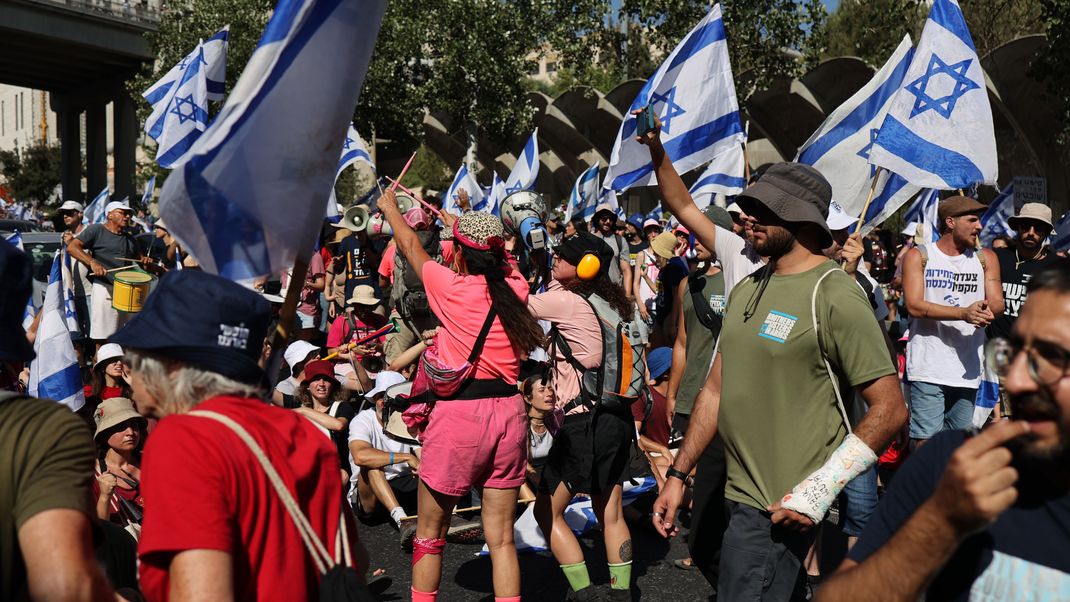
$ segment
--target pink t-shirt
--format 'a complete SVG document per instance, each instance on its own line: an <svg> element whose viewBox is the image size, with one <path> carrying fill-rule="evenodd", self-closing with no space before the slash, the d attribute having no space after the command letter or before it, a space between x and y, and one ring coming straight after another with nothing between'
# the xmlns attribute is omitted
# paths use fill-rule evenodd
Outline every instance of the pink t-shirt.
<svg viewBox="0 0 1070 602"><path fill-rule="evenodd" d="M558 281L552 280L546 292L528 298L528 308L536 318L549 321L556 326L567 342L576 360L586 368L591 369L600 365L602 360L602 338L597 316L582 297L564 289ZM554 360L554 384L558 407L562 407L580 394L579 375L559 350ZM568 413L573 414L588 411L581 405Z"/></svg>
<svg viewBox="0 0 1070 602"><path fill-rule="evenodd" d="M320 292L305 285L302 289L299 302L297 306L297 311L306 315L315 316L319 315L322 311L319 301ZM325 276L325 269L322 257L319 253L314 253L310 259L306 277L306 281L312 280L318 276ZM287 271L282 274L280 281L283 292L288 287L290 274Z"/></svg>
<svg viewBox="0 0 1070 602"><path fill-rule="evenodd" d="M350 329L347 323L347 315L344 313L336 318L332 323L327 336L327 347L338 347L344 343L348 343L368 335L386 324L387 318L373 313L369 323L365 322L354 316L353 320L355 329ZM374 344L383 341L377 340L368 344Z"/></svg>
<svg viewBox="0 0 1070 602"><path fill-rule="evenodd" d="M490 308L490 298L484 276L461 275L442 265L432 262L428 262L423 265L422 278L432 310L442 323L435 340L441 358L450 365L459 366L466 362ZM477 359L475 378L482 379L498 378L515 384L519 374L519 354L512 346L500 321L497 317L492 325L481 354ZM517 295L522 303L528 300L528 285L516 269L510 271L506 281Z"/></svg>

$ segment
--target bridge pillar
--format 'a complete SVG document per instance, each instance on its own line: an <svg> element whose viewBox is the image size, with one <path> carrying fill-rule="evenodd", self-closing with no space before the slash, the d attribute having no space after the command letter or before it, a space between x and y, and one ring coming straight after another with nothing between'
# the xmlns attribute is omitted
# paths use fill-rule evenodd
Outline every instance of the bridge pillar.
<svg viewBox="0 0 1070 602"><path fill-rule="evenodd" d="M134 181L136 162L135 156L139 126L135 111L134 103L126 92L122 90L113 100L113 145L115 198L121 198L128 195L131 202L135 202L135 186Z"/></svg>
<svg viewBox="0 0 1070 602"><path fill-rule="evenodd" d="M57 123L61 149L60 172L63 200L74 200L80 202L84 201L83 193L81 189L81 146L80 123L80 110L76 109L57 95L52 95L52 108L57 114Z"/></svg>
<svg viewBox="0 0 1070 602"><path fill-rule="evenodd" d="M87 176L87 199L94 198L107 184L107 169L106 104L101 101L87 106L86 111L86 154Z"/></svg>

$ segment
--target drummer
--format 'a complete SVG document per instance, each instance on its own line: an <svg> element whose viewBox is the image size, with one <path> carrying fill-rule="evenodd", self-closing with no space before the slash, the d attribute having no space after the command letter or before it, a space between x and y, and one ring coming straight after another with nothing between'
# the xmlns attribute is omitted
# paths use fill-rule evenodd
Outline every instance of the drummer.
<svg viewBox="0 0 1070 602"><path fill-rule="evenodd" d="M99 346L123 324L130 315L116 310L112 307L112 293L115 274L125 267L134 268L133 260L140 262L147 267L152 261L142 253L137 242L128 228L134 211L123 201L112 201L105 206L105 223L89 225L70 241L66 249L72 257L88 267L91 273L89 277L92 284L89 337Z"/></svg>

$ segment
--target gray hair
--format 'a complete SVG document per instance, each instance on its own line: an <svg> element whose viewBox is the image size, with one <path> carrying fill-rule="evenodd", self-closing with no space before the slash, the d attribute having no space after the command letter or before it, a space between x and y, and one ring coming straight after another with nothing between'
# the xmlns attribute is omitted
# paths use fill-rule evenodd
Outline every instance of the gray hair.
<svg viewBox="0 0 1070 602"><path fill-rule="evenodd" d="M161 415L184 413L208 398L224 395L244 397L260 397L261 390L259 386L237 381L211 371L180 363L171 363L161 358L131 349L127 349L123 359L132 372L137 372L149 394L158 401Z"/></svg>

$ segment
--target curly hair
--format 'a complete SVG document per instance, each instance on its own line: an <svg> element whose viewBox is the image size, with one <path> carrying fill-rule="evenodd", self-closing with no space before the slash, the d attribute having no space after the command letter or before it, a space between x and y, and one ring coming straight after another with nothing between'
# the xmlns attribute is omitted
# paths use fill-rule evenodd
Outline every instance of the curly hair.
<svg viewBox="0 0 1070 602"><path fill-rule="evenodd" d="M610 304L618 313L623 320L628 321L632 319L634 312L632 304L628 299L623 288L612 281L608 277L602 276L590 281L576 279L562 283L563 288L586 298L592 294L596 294Z"/></svg>
<svg viewBox="0 0 1070 602"><path fill-rule="evenodd" d="M505 259L491 252L477 250L458 244L469 274L485 276L488 286L488 290L500 322L505 327L505 331L514 349L526 353L543 344L545 336L542 328L528 310L527 306L517 295L506 281L506 275L512 268Z"/></svg>
<svg viewBox="0 0 1070 602"><path fill-rule="evenodd" d="M295 392L294 397L302 406L312 408L314 404L308 385L302 383ZM332 381L332 386L330 395L326 403L329 406L335 402L339 401L343 401L347 398L347 394L341 385L336 381Z"/></svg>

